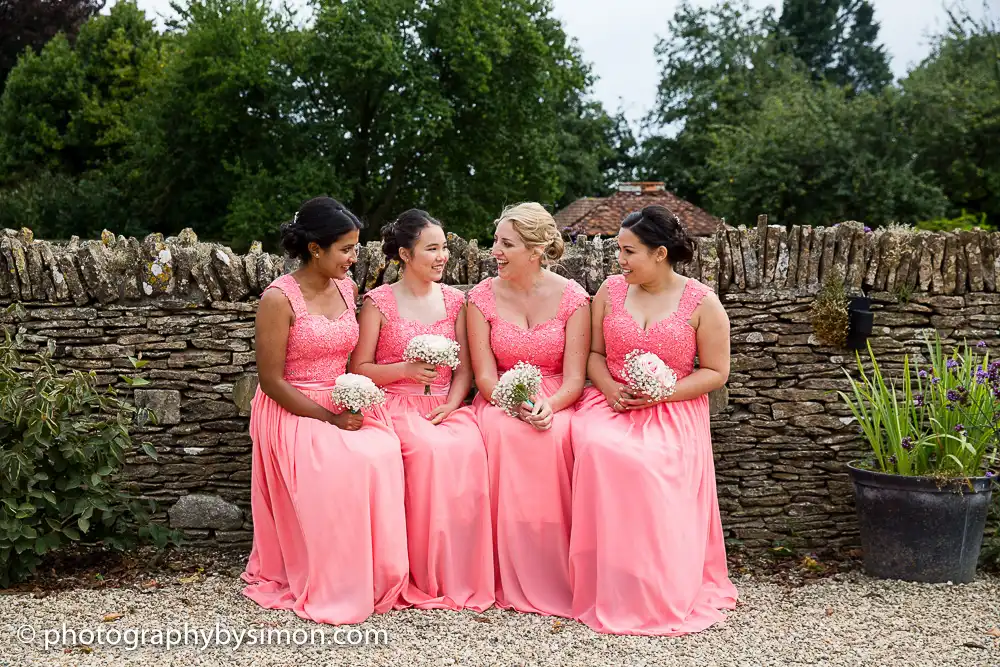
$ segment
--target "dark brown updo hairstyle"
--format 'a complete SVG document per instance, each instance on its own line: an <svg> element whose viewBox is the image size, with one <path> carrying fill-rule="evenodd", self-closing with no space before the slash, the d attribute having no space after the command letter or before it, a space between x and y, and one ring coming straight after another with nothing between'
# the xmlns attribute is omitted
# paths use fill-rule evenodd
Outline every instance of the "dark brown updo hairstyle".
<svg viewBox="0 0 1000 667"><path fill-rule="evenodd" d="M389 260L402 260L399 253L400 249L405 248L412 251L418 239L424 228L431 225L442 226L440 222L431 216L425 211L418 209L409 209L398 216L396 220L382 227L381 231L382 245L383 252Z"/></svg>
<svg viewBox="0 0 1000 667"><path fill-rule="evenodd" d="M681 224L677 216L664 206L651 205L645 207L640 211L632 212L624 218L621 227L629 230L636 235L645 246L652 250L662 246L667 250L669 262L673 265L690 261L693 257L696 247L694 240L689 236Z"/></svg>
<svg viewBox="0 0 1000 667"><path fill-rule="evenodd" d="M355 215L336 200L329 197L318 197L307 201L300 207L293 220L282 225L280 229L282 247L290 257L297 258L305 264L311 261L312 257L308 245L314 242L321 248L325 250L347 233L364 228L363 224Z"/></svg>

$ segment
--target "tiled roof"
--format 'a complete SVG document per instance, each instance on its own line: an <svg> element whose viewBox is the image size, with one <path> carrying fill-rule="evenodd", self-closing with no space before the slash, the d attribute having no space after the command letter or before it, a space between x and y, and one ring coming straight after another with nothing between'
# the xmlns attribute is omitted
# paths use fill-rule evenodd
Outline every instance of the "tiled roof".
<svg viewBox="0 0 1000 667"><path fill-rule="evenodd" d="M570 227L582 217L588 213L596 206L603 202L606 198L598 197L585 197L576 200L553 215L559 229Z"/></svg>
<svg viewBox="0 0 1000 667"><path fill-rule="evenodd" d="M721 220L689 202L665 190L643 187L641 192L629 191L620 191L600 201L572 222L562 225L561 216L584 200L579 200L555 215L556 220L562 230L578 234L611 236L617 234L622 220L631 212L640 210L649 205L662 205L675 213L691 236L706 236L714 234L717 228L723 224Z"/></svg>

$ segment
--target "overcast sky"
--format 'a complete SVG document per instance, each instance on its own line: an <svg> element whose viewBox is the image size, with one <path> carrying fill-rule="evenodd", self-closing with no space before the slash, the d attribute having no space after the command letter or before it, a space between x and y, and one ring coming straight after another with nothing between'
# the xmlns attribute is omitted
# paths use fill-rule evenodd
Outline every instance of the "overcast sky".
<svg viewBox="0 0 1000 667"><path fill-rule="evenodd" d="M593 92L612 114L621 106L633 121L640 119L654 104L659 71L653 50L658 38L665 34L668 22L680 0L553 0L556 14L562 21L568 34L578 40L584 56L592 65L597 81ZM926 56L929 50L929 34L943 30L947 19L944 0L873 0L878 21L881 27L880 36L890 55L893 73L899 78ZM152 16L170 12L169 0L138 0L139 6ZM967 6L980 16L983 9L979 0L968 0ZM763 0L750 0L754 6L781 5ZM712 0L692 0L696 5L709 6ZM1000 7L1000 0L985 0L991 6ZM290 0L290 4L304 6L303 0Z"/></svg>

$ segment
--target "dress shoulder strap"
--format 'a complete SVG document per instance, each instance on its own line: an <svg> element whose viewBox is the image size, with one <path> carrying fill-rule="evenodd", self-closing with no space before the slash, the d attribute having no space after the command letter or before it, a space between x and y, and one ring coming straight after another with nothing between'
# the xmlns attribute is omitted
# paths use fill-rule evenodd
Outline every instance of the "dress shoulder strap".
<svg viewBox="0 0 1000 667"><path fill-rule="evenodd" d="M365 293L364 298L369 299L388 321L392 321L398 312L395 296L390 285L386 284Z"/></svg>
<svg viewBox="0 0 1000 667"><path fill-rule="evenodd" d="M611 310L617 312L624 308L624 303L627 296L628 284L623 274L615 274L610 276L606 279L606 283L608 291L608 298Z"/></svg>
<svg viewBox="0 0 1000 667"><path fill-rule="evenodd" d="M306 315L307 311L305 301L300 288L297 282L291 274L285 274L276 279L265 288L265 292L269 289L276 289L283 293L291 306L296 319L297 320Z"/></svg>
<svg viewBox="0 0 1000 667"><path fill-rule="evenodd" d="M351 312L355 312L357 307L354 294L354 288L355 284L351 278L349 277L339 280L334 280L348 308Z"/></svg>
<svg viewBox="0 0 1000 667"><path fill-rule="evenodd" d="M590 303L590 297L586 290L575 281L571 279L564 288L564 290L557 317L564 322L568 321L578 308Z"/></svg>
<svg viewBox="0 0 1000 667"><path fill-rule="evenodd" d="M453 320L457 315L459 311L465 303L466 297L465 293L458 289L448 285L441 284L442 293L445 303L446 315Z"/></svg>
<svg viewBox="0 0 1000 667"><path fill-rule="evenodd" d="M685 284L681 299L678 308L678 317L684 321L689 320L691 316L706 295L712 292L712 289L704 284L692 278L688 278Z"/></svg>
<svg viewBox="0 0 1000 667"><path fill-rule="evenodd" d="M495 317L495 302L492 283L495 278L486 278L470 291L468 297L469 302L477 306L488 322L492 322Z"/></svg>

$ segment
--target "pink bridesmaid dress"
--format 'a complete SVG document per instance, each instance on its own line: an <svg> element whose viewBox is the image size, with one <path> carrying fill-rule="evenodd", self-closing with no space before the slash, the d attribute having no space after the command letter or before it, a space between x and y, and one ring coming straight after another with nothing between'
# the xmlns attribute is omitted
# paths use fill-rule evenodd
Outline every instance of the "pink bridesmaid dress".
<svg viewBox="0 0 1000 667"><path fill-rule="evenodd" d="M507 415L477 394L473 404L485 439L489 464L497 606L524 612L570 617L572 600L568 568L568 554L571 519L571 481L573 462L570 429L573 406L555 413L549 430L539 431L527 423ZM539 367L543 376L541 394L548 396L556 392L562 384L566 324L576 309L588 303L590 298L583 288L571 280L566 286L556 316L527 330L497 316L492 278L479 283L469 294L469 300L478 307L491 327L490 340L499 375L522 361Z"/></svg>
<svg viewBox="0 0 1000 667"><path fill-rule="evenodd" d="M362 429L348 432L328 423L291 414L259 389L253 399L250 426L253 448L251 498L254 529L253 548L243 578L248 584L242 593L265 608L291 610L304 619L333 624L360 623L373 613L391 610L406 584L408 568L404 508L404 480L400 443L390 426L390 416L381 408L365 412ZM345 372L348 356L358 341L359 332L350 278L336 282L348 308L337 320L309 314L296 280L285 274L267 288L282 290L293 308L295 321L289 332L284 377L301 392L329 410L337 412L329 397L336 378Z"/></svg>
<svg viewBox="0 0 1000 667"><path fill-rule="evenodd" d="M428 397L423 384L402 380L386 386L386 408L402 447L406 486L405 503L410 576L397 607L485 611L494 604L494 579L487 462L484 442L471 407L461 407L435 426L425 416L448 399L452 370L442 367ZM400 317L391 285L384 285L365 294L384 316L376 349L376 364L384 365L402 362L407 343L416 335L435 334L455 340L456 320L465 300L463 292L442 284L446 317L430 325Z"/></svg>
<svg viewBox="0 0 1000 667"><path fill-rule="evenodd" d="M720 610L736 608L737 591L729 579L716 487L707 395L623 413L614 412L601 392L590 386L581 398L572 425L575 464L573 480L573 531L569 557L573 594L573 616L596 631L609 633L644 635L680 635L700 631L726 618ZM607 364L613 379L623 384L624 357L635 348L655 353L682 378L692 373L697 348L696 333L687 321L710 288L688 278L677 311L644 332L624 307L628 286L622 275L608 277L609 310L603 322Z"/></svg>

